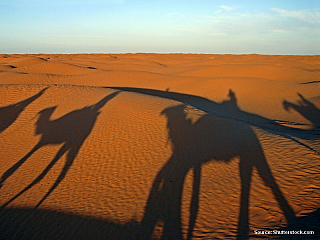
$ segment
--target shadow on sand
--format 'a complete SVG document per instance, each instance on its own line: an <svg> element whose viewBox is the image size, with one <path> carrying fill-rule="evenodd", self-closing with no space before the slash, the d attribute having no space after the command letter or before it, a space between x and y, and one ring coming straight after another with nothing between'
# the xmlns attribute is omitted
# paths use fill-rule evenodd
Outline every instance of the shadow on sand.
<svg viewBox="0 0 320 240"><path fill-rule="evenodd" d="M192 238L198 211L202 164L211 161L229 161L236 157L240 158L239 171L241 186L240 206L238 224L238 239L247 239L249 228L249 201L251 180L253 168L255 168L266 186L272 190L274 196L288 223L292 224L295 219L295 214L282 193L272 174L259 141L253 130L252 126L289 139L319 154L316 150L298 139L315 140L320 140L320 132L318 128L307 130L285 126L289 122L268 119L258 115L242 111L238 106L235 94L231 89L229 93L229 100L218 103L202 97L174 92L138 88L116 87L114 89L139 93L166 98L184 103L184 104L166 109L161 113L166 116L169 135L173 146L173 154L157 175L153 183L145 210L145 214L141 224L147 236L151 237L157 222L163 222L163 232L162 239L183 239L181 220L181 204L183 184L188 171L193 170L194 179L193 186L193 191L190 208L189 224L187 234L188 239ZM187 119L185 103L208 113L193 123ZM310 109L307 114L312 114L315 110L309 102ZM294 108L293 104L285 103L290 107Z"/></svg>
<svg viewBox="0 0 320 240"><path fill-rule="evenodd" d="M0 182L0 188L7 179L35 152L42 147L48 145L54 145L63 144L53 159L38 177L20 192L4 204L2 207L6 206L44 178L49 171L62 156L67 152L66 162L57 179L49 190L37 205L35 208L39 207L42 203L60 183L64 178L72 165L82 145L91 132L99 114L99 110L109 101L116 96L119 92L114 92L95 104L78 110L73 111L57 119L53 120L49 119L56 107L48 108L39 112L39 117L36 123L36 134L40 134L41 138L37 144L22 158L2 175Z"/></svg>
<svg viewBox="0 0 320 240"><path fill-rule="evenodd" d="M208 114L202 115L194 124L187 117L186 110L186 105L183 104L165 109L162 114L166 116L169 136L173 145L173 154L157 175L154 181L145 210L145 214L141 224L142 228L145 229L147 236L151 237L157 222L160 221L163 223L163 239L184 239L182 231L181 220L182 190L187 173L192 170L194 175L193 184L193 190L190 208L189 226L188 228L187 239L192 239L199 206L199 199L201 176L201 168L203 164L212 161L229 161L236 157L240 158L239 171L241 186L240 206L238 224L238 238L246 239L249 231L249 204L250 188L253 169L255 168L266 186L272 190L274 197L278 203L287 221L292 222L295 218L295 214L282 193L272 174L271 170L267 162L257 136L249 125L226 119L222 119ZM237 100L234 93L230 89L229 96L229 100L220 103L218 106L230 112L236 112L241 111L237 105Z"/></svg>
<svg viewBox="0 0 320 240"><path fill-rule="evenodd" d="M49 210L37 209L11 208L0 208L0 240L54 240L58 239L69 240L79 239L88 240L135 240L144 239L143 234L140 230L139 223L134 221L129 222L125 224L121 224L105 219L98 219L67 213ZM316 230L320 228L320 209L304 217L298 218L299 224L282 229L277 229L280 231L300 230L305 231L315 231L315 235L290 235L284 234L278 237L283 240L294 239L301 239L305 240L314 239L320 239L320 232Z"/></svg>
<svg viewBox="0 0 320 240"><path fill-rule="evenodd" d="M0 133L4 131L6 129L12 124L13 124L23 110L30 104L42 95L47 89L48 88L46 88L42 90L37 94L27 99L22 101L15 104L10 105L5 107L0 108Z"/></svg>
<svg viewBox="0 0 320 240"><path fill-rule="evenodd" d="M201 171L203 164L216 161L231 161L235 158L239 158L239 173L241 185L240 204L237 235L238 239L248 239L249 223L249 200L252 174L254 167L265 185L271 189L278 204L290 226L297 221L295 214L280 189L271 171L259 141L252 127L258 127L272 133L291 139L304 146L295 138L308 139L320 139L318 129L309 130L297 129L281 125L278 121L272 120L253 114L242 111L238 106L235 94L231 89L227 100L219 103L200 97L166 91L132 88L113 88L118 90L135 92L172 99L185 103L165 109L160 113L165 116L167 120L168 135L172 143L173 153L154 179L141 223L130 222L125 225L116 224L111 221L93 219L51 211L39 210L38 207L60 183L67 173L83 143L90 133L94 125L101 108L119 92L113 93L94 105L71 112L56 120L49 120L54 108L45 109L41 111L36 128L36 134L42 134L41 140L29 153L3 174L1 184L9 177L38 149L48 144L63 144L55 157L43 172L30 184L23 190L0 208L0 231L5 233L8 239L152 239L157 222L163 222L162 239L184 239L181 223L182 190L187 173L193 170L193 189L189 212L189 223L186 235L188 239L192 239L198 213L201 178ZM42 179L52 167L67 151L67 160L55 183L33 210L3 208ZM189 120L186 113L188 107L186 103L207 113L203 115L194 123ZM294 108L292 104L287 104L288 108ZM320 216L317 211L314 216Z"/></svg>
<svg viewBox="0 0 320 240"><path fill-rule="evenodd" d="M49 210L35 209L11 208L0 208L0 240L55 240L59 239L68 240L75 240L79 239L92 240L122 240L139 239L139 229L136 222L131 222L123 225L107 220L97 219L66 213Z"/></svg>
<svg viewBox="0 0 320 240"><path fill-rule="evenodd" d="M223 104L217 103L203 97L192 95L174 92L165 91L150 89L139 88L123 87L112 87L110 88L124 91L135 92L148 95L161 97L169 99L178 101L183 103L188 104L213 116L230 120L233 120L238 122L247 124L251 126L259 128L269 132L295 141L303 146L309 148L300 142L295 140L295 138L309 140L320 140L320 129L318 128L306 130L294 127L288 127L291 125L296 125L291 122L282 121L282 120L269 119L258 115L243 111L240 109L238 107L236 112L233 108L228 108ZM310 110L308 115L311 114Z"/></svg>
<svg viewBox="0 0 320 240"><path fill-rule="evenodd" d="M304 234L294 234L296 235L289 234L285 234L279 235L279 239L283 240L287 240L290 239L295 240L316 239L320 239L320 208L317 209L317 210L306 215L301 217L296 218L294 224L292 224L283 229L276 229L279 231L297 231L300 233L300 229Z"/></svg>
<svg viewBox="0 0 320 240"><path fill-rule="evenodd" d="M313 124L314 128L319 127L320 127L320 109L319 109L311 102L305 98L300 94L297 95L300 97L300 100L296 101L299 103L298 104L292 103L285 100L283 103L284 108L288 111L291 109L293 109L303 116L303 117L309 121Z"/></svg>

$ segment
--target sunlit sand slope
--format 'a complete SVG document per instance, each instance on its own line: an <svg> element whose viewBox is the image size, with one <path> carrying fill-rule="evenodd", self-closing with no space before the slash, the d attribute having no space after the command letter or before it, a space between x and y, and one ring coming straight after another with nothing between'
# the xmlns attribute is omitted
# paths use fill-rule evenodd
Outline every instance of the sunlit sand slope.
<svg viewBox="0 0 320 240"><path fill-rule="evenodd" d="M320 121L319 58L299 56L167 55L146 54L124 55L0 55L0 195L0 233L6 239L159 239L163 238L184 239L217 239L256 238L255 230L315 230L315 238L319 237L320 174ZM295 78L299 71L304 71L303 77ZM307 234L302 240L313 237Z"/></svg>

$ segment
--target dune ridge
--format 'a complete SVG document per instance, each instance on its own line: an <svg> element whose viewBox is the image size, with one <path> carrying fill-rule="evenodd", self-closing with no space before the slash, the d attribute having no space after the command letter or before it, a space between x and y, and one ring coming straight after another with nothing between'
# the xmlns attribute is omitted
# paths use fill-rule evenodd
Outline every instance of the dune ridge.
<svg viewBox="0 0 320 240"><path fill-rule="evenodd" d="M0 233L8 239L91 239L158 239L172 237L176 239L257 239L254 230L302 230L315 231L314 235L294 236L303 239L319 238L319 208L320 96L318 81L319 56L208 55L158 54L99 54L59 55L40 54L36 55L0 55L0 182L1 202ZM267 236L273 239L286 236ZM285 67L285 71L272 70ZM214 73L216 67L221 69Z"/></svg>

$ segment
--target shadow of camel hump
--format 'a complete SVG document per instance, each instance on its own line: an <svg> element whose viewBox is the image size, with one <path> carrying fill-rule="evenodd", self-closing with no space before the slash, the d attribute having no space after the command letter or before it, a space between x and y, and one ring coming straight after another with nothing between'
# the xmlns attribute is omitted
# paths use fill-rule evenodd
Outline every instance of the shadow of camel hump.
<svg viewBox="0 0 320 240"><path fill-rule="evenodd" d="M30 104L41 96L48 88L45 88L35 95L29 98L15 104L10 105L5 107L0 108L0 133L2 132L10 126L18 117L23 110Z"/></svg>
<svg viewBox="0 0 320 240"><path fill-rule="evenodd" d="M68 151L66 161L57 179L49 190L37 205L36 208L41 204L60 183L64 178L72 165L82 145L91 132L99 114L99 110L109 101L119 93L115 92L107 96L97 103L91 106L85 107L81 109L70 112L60 118L52 120L50 118L56 107L48 108L39 112L39 117L36 123L36 134L40 134L41 138L34 148L3 174L0 182L1 186L6 180L9 177L35 152L42 147L51 144L63 144L53 159L37 178L20 192L3 205L3 207L10 203L36 184L44 178L49 171L62 156Z"/></svg>
<svg viewBox="0 0 320 240"><path fill-rule="evenodd" d="M145 213L140 225L147 235L146 239L151 238L157 222L161 221L163 225L162 239L184 239L181 223L181 215L182 195L183 187L187 173L192 170L194 174L192 196L189 211L189 223L187 233L187 238L192 239L199 207L199 200L201 177L201 168L204 163L216 161L230 161L237 156L240 160L239 165L239 171L241 186L240 206L238 224L238 238L245 239L248 237L249 225L249 203L250 189L253 170L255 168L264 184L272 190L274 196L288 223L295 219L295 214L280 189L271 171L264 154L258 138L250 125L235 121L212 116L208 114L201 116L197 121L193 123L187 117L186 110L187 106L183 104L165 109L162 113L167 119L168 135L172 142L173 154L158 173L153 183L145 209ZM234 112L241 111L237 105L237 100L234 92L229 90L229 99L220 103L216 103L212 102L213 107L223 109L227 112Z"/></svg>

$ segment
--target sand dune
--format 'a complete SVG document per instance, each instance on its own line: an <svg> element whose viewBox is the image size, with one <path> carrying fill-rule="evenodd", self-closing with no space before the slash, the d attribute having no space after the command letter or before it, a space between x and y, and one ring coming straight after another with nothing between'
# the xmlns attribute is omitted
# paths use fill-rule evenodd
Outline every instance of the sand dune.
<svg viewBox="0 0 320 240"><path fill-rule="evenodd" d="M301 56L150 54L8 55L2 54L0 59L0 206L0 232L3 239L162 239L255 239L259 237L253 230L301 230L315 231L314 235L293 235L298 239L320 238L320 180L319 176L320 146L320 56ZM290 239L291 235L263 235L264 237Z"/></svg>
<svg viewBox="0 0 320 240"><path fill-rule="evenodd" d="M26 74L41 73L45 74L64 75L75 75L88 74L90 73L90 69L65 63L58 63L47 62L43 63L39 63L30 65L23 67L16 68L15 71L20 72L22 72Z"/></svg>

